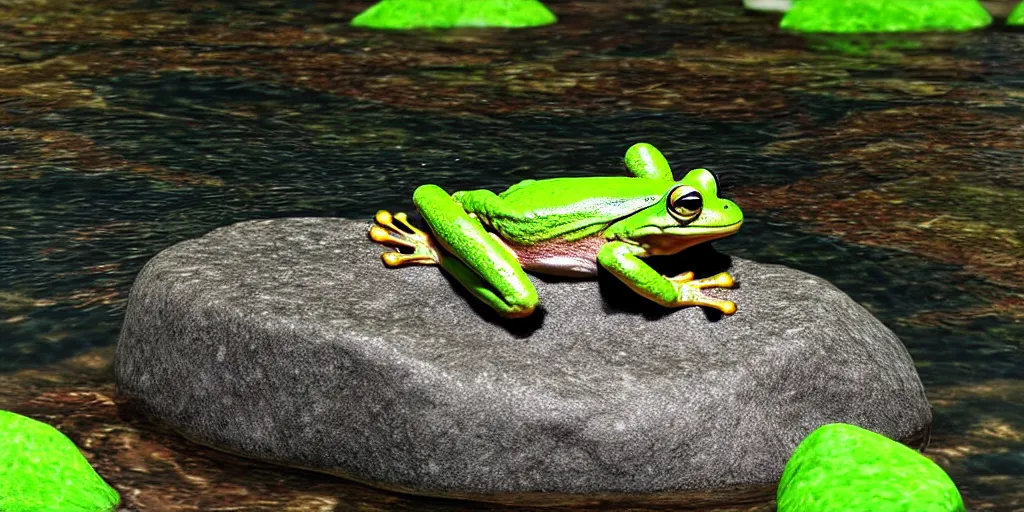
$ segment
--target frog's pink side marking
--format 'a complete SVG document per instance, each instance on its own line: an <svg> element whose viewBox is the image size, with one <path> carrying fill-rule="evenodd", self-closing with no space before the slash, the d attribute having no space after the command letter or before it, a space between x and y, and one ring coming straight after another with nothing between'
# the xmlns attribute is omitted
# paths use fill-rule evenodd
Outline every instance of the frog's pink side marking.
<svg viewBox="0 0 1024 512"><path fill-rule="evenodd" d="M560 240L545 241L531 246L507 245L516 254L524 270L546 274L573 277L580 277L593 276L597 274L597 253L607 241L602 235L596 235L571 242Z"/></svg>

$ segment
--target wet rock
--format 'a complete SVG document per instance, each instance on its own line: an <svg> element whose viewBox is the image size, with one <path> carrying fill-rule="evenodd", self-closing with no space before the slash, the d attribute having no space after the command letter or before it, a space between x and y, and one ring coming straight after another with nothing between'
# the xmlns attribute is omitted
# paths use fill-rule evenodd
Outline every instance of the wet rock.
<svg viewBox="0 0 1024 512"><path fill-rule="evenodd" d="M114 364L119 395L159 422L199 443L253 458L330 473L400 491L511 503L685 502L691 505L761 499L772 495L787 459L801 439L820 425L838 422L855 424L916 446L930 429L931 411L910 357L896 336L846 295L819 278L783 267L724 257L703 245L681 258L657 262L667 273L693 269L701 276L729 267L740 287L708 292L738 302L738 313L724 318L698 308L666 310L641 299L607 274L596 281L536 281L543 309L527 320L505 322L453 286L434 266L386 270L380 262L381 248L367 240L368 222L321 218L245 221L169 248L148 263L133 287Z"/></svg>

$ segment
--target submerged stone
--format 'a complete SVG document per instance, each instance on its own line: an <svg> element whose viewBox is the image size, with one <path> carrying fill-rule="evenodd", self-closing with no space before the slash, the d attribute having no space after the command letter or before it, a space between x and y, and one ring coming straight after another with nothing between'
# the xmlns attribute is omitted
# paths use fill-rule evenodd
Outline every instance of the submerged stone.
<svg viewBox="0 0 1024 512"><path fill-rule="evenodd" d="M829 32L844 33L869 32L963 31L987 27L992 21L991 16L977 0L797 0L781 21L780 26L785 29L806 32Z"/></svg>
<svg viewBox="0 0 1024 512"><path fill-rule="evenodd" d="M252 458L325 472L404 492L517 504L684 503L690 506L771 498L791 451L814 427L831 422L855 423L908 443L921 443L930 428L932 413L910 356L894 334L853 300L824 280L796 270L720 255L705 245L690 250L682 258L655 262L667 276L693 269L699 277L729 269L739 287L707 293L736 301L739 310L729 318L696 307L669 311L641 298L608 274L595 281L533 279L542 307L528 319L507 322L456 286L436 267L385 268L379 256L386 250L368 239L370 222L323 218L246 221L170 247L148 262L133 286L114 364L118 393L154 419L196 442Z"/></svg>
<svg viewBox="0 0 1024 512"><path fill-rule="evenodd" d="M539 0L382 0L354 18L352 22L352 26L382 29L447 28L463 27L496 27L515 28L548 25L557 22L556 17Z"/></svg>
<svg viewBox="0 0 1024 512"><path fill-rule="evenodd" d="M7 411L0 410L0 512L112 512L120 502L119 494L98 475L71 440L55 428L30 418Z"/></svg>
<svg viewBox="0 0 1024 512"><path fill-rule="evenodd" d="M1024 26L1024 2L1022 2L1013 10L1009 16L1006 21L1007 25L1016 26Z"/></svg>
<svg viewBox="0 0 1024 512"><path fill-rule="evenodd" d="M939 466L916 451L886 437L853 425L838 423L822 426L809 435L797 448L787 464L777 491L778 512L843 512L851 510L881 512L963 512L964 505L955 484Z"/></svg>

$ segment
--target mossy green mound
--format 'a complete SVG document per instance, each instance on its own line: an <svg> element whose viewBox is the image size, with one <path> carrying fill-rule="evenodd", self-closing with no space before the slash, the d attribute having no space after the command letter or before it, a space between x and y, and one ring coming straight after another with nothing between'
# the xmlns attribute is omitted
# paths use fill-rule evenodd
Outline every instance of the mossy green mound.
<svg viewBox="0 0 1024 512"><path fill-rule="evenodd" d="M1006 21L1007 25L1024 26L1024 1L1013 10Z"/></svg>
<svg viewBox="0 0 1024 512"><path fill-rule="evenodd" d="M780 25L783 29L806 32L834 32L839 33L882 32L955 31L963 31L986 27L992 22L991 15L975 0L797 0L792 8L782 19Z"/></svg>
<svg viewBox="0 0 1024 512"><path fill-rule="evenodd" d="M383 0L354 18L352 22L352 26L382 29L445 28L464 27L503 27L510 28L548 25L556 22L556 16L537 0Z"/></svg>
<svg viewBox="0 0 1024 512"><path fill-rule="evenodd" d="M837 423L825 425L815 430L802 441L787 463L777 491L778 512L835 512L858 511L887 512L964 512L964 506L958 490L947 474L937 465L911 448L873 432L848 424Z"/></svg>
<svg viewBox="0 0 1024 512"><path fill-rule="evenodd" d="M105 512L115 510L120 501L119 494L97 474L72 441L51 426L11 412L0 411L0 512Z"/></svg>

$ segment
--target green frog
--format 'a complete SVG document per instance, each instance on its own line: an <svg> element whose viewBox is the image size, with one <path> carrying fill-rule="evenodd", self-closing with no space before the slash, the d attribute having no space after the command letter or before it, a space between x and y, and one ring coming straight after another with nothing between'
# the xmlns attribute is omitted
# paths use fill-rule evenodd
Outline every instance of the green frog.
<svg viewBox="0 0 1024 512"><path fill-rule="evenodd" d="M736 310L735 303L706 296L703 288L734 286L734 279L726 272L698 280L691 271L667 278L649 266L642 258L675 254L700 243L737 233L744 218L736 203L719 197L719 180L705 168L691 170L676 182L665 156L649 143L637 143L628 149L624 162L633 176L560 178L522 181L499 194L486 190L460 191L450 195L436 185L423 185L414 190L413 201L435 237L409 224L406 214L379 210L368 235L374 241L399 250L381 255L387 268L418 264L439 265L474 295L505 318L519 318L531 315L539 302L537 292L525 271L565 276L595 276L600 265L640 295L665 307L705 306L731 316Z"/></svg>

